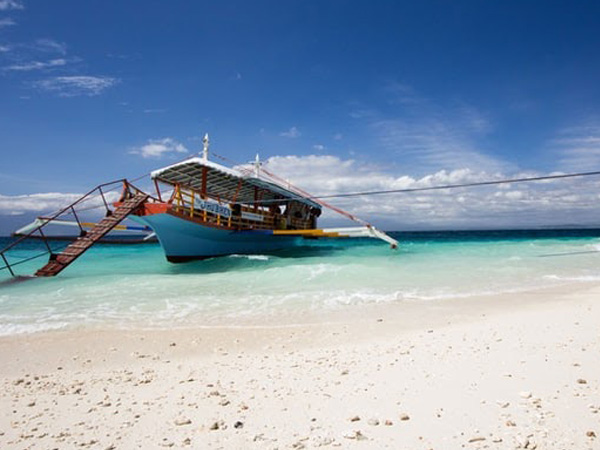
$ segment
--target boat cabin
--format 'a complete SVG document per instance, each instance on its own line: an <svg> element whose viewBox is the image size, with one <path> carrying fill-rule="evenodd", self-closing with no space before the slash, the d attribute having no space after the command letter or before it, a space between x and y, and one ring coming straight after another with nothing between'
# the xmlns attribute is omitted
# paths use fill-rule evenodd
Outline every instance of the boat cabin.
<svg viewBox="0 0 600 450"><path fill-rule="evenodd" d="M213 162L204 157L193 157L184 161L152 172L151 176L156 185L158 195L161 200L168 194L169 213L204 225L235 230L306 230L316 228L316 222L321 213L321 205L299 193L268 180L261 176L257 162L254 169L232 169ZM165 184L167 188L165 195Z"/></svg>

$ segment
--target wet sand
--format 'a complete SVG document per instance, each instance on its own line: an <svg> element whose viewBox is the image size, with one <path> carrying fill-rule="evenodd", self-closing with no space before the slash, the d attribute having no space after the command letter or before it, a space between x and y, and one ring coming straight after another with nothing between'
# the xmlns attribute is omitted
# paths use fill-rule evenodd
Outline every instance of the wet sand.
<svg viewBox="0 0 600 450"><path fill-rule="evenodd" d="M1 338L0 449L89 448L93 449L176 448L272 449L330 447L372 449L458 449L462 448L591 449L600 447L600 286L589 285L482 298L456 299L355 308L343 315L295 318L287 324L257 323L252 326L204 328L189 330L71 330Z"/></svg>

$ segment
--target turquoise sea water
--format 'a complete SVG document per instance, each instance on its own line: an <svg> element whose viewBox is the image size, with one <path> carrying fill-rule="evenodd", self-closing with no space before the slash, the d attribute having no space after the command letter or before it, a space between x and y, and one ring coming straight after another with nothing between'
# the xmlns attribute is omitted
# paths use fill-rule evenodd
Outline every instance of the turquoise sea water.
<svg viewBox="0 0 600 450"><path fill-rule="evenodd" d="M401 243L400 249L392 252L386 244L376 240L332 240L308 241L300 248L272 255L238 255L178 265L167 263L158 244L129 245L97 245L57 277L12 280L7 270L0 270L0 335L87 326L163 328L235 324L300 311L340 311L358 305L397 302L423 302L439 299L531 290L553 286L600 281L600 230L553 230L549 231L531 231L392 233ZM10 254L10 261L15 262L37 254L44 248L42 243L33 241ZM45 263L46 256L14 268L20 275L30 275ZM0 238L0 248L11 241L7 238Z"/></svg>

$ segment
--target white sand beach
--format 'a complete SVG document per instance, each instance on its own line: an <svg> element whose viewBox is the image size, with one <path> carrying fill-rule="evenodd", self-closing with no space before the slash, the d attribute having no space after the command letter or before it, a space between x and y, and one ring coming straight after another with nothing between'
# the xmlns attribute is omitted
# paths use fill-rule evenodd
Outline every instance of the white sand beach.
<svg viewBox="0 0 600 450"><path fill-rule="evenodd" d="M462 448L591 449L600 447L600 286L588 285L575 291L567 288L489 297L395 304L354 310L346 316L306 317L294 324L258 323L254 326L163 331L123 331L99 330L61 331L1 338L0 449L46 449L87 448L96 449L173 448L274 449L328 447L371 449L458 449Z"/></svg>

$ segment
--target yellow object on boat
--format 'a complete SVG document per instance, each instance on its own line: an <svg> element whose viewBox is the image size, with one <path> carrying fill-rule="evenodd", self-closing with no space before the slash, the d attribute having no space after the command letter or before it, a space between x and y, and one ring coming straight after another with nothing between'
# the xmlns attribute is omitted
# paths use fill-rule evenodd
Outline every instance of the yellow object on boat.
<svg viewBox="0 0 600 450"><path fill-rule="evenodd" d="M336 232L327 232L322 229L308 229L306 230L273 230L274 235L302 236L309 237L348 237Z"/></svg>
<svg viewBox="0 0 600 450"><path fill-rule="evenodd" d="M372 226L366 226L362 227L353 227L331 228L318 229L298 230L273 230L273 235L278 235L297 236L318 238L322 237L327 238L359 238L363 237L376 238L387 241L394 250L398 247L398 241Z"/></svg>

